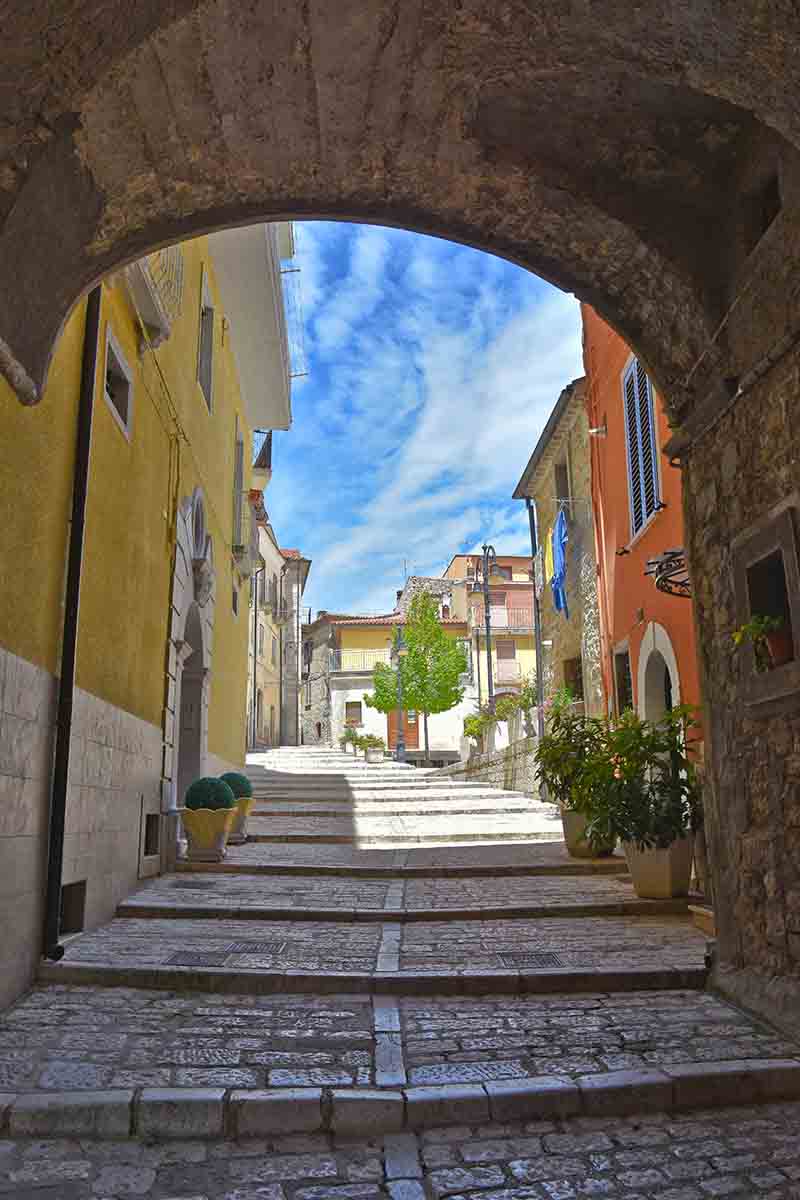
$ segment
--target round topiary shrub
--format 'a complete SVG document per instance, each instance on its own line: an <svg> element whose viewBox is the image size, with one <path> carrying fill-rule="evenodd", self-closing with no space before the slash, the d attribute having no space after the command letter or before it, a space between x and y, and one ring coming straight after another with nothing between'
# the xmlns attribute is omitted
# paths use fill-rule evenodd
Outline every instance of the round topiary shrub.
<svg viewBox="0 0 800 1200"><path fill-rule="evenodd" d="M233 772L227 772L220 776L221 780L228 784L237 800L241 798L248 798L252 796L253 792L252 785L249 779L244 774Z"/></svg>
<svg viewBox="0 0 800 1200"><path fill-rule="evenodd" d="M229 809L235 806L236 799L232 790L228 783L216 777L205 777L195 780L187 789L184 800L185 807L190 810L205 809Z"/></svg>

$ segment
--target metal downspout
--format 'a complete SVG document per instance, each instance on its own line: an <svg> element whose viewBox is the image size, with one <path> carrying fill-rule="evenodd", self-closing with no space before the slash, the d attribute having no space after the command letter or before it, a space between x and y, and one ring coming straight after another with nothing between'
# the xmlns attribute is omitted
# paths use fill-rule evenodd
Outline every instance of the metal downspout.
<svg viewBox="0 0 800 1200"><path fill-rule="evenodd" d="M259 585L259 575L265 572L265 565L255 571L253 575L254 589L253 587L254 608L252 633L253 643L253 678L251 702L251 724L252 736L251 747L255 752L257 740L257 709L256 705L257 693L257 648Z"/></svg>
<svg viewBox="0 0 800 1200"><path fill-rule="evenodd" d="M534 625L536 657L537 701L537 731L540 739L544 734L544 715L543 711L544 697L544 670L540 604L536 588L535 569L535 561L538 550L538 524L535 500L526 497L526 506L528 514L530 535L532 563L534 577L532 582Z"/></svg>
<svg viewBox="0 0 800 1200"><path fill-rule="evenodd" d="M89 293L86 313L76 437L70 533L69 538L55 745L51 792L44 930L44 957L57 962L65 951L59 941L61 912L61 896L65 822L72 728L81 579L90 460L94 393L98 348L101 304L101 284Z"/></svg>

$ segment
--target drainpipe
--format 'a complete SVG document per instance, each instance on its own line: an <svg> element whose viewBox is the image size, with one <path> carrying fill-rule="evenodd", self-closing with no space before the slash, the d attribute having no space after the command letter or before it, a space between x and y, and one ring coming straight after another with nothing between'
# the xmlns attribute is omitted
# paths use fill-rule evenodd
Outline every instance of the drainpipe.
<svg viewBox="0 0 800 1200"><path fill-rule="evenodd" d="M76 437L70 533L69 537L55 744L49 822L49 835L44 928L44 957L56 962L63 957L64 950L59 941L65 820L72 728L81 577L90 461L94 393L98 348L101 304L101 284L89 293L87 304Z"/></svg>
<svg viewBox="0 0 800 1200"><path fill-rule="evenodd" d="M284 624L282 620L279 629L279 683L278 696L279 700L278 715L278 746L283 745L283 726L284 694L286 683L284 673L285 669L284 646ZM282 612L284 608L284 593L287 564L283 564L280 575L280 591L278 599L279 611Z"/></svg>
<svg viewBox="0 0 800 1200"><path fill-rule="evenodd" d="M253 677L251 703L252 750L256 750L257 734L257 710L256 706L257 692L257 646L259 594L258 586L259 576L265 572L265 565L255 571L253 576L254 582L253 596L254 600L253 626L252 630L253 644Z"/></svg>
<svg viewBox="0 0 800 1200"><path fill-rule="evenodd" d="M301 745L300 732L300 713L301 691L300 683L301 677L301 641L300 637L301 621L300 602L301 598L299 584L299 565L296 578L297 586L296 597L297 601L296 610L296 657L295 668L297 681L296 694L296 746Z"/></svg>

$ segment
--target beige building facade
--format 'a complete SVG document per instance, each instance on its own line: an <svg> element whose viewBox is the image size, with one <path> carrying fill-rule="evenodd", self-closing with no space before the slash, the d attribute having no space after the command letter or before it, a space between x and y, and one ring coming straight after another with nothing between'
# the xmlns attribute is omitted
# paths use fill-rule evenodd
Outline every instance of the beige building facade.
<svg viewBox="0 0 800 1200"><path fill-rule="evenodd" d="M581 376L562 390L514 493L514 499L531 499L535 508L538 543L535 571L542 630L542 662L545 700L558 688L568 686L575 697L584 703L587 713L600 715L603 711L603 694L600 664L600 625L597 592L597 570L592 519L590 436L586 405L586 380ZM560 512L564 512L567 528L565 589L569 616L556 609L550 581L550 557L545 552Z"/></svg>

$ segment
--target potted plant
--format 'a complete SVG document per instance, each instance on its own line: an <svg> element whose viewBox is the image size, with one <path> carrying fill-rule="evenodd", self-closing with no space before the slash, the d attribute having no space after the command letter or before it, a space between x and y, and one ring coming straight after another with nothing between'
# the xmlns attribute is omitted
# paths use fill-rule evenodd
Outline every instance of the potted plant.
<svg viewBox="0 0 800 1200"><path fill-rule="evenodd" d="M557 704L551 707L548 730L538 741L535 758L537 778L560 809L565 841L569 854L578 858L607 856L613 852L617 839L601 818L602 805L597 806L598 794L608 781L611 771L601 772L602 765L609 762L606 746L608 729L607 722L597 718L588 718L571 710L568 704ZM589 773L587 767L591 762L595 768Z"/></svg>
<svg viewBox="0 0 800 1200"><path fill-rule="evenodd" d="M756 669L762 671L781 666L792 660L794 653L792 633L782 618L764 615L754 615L750 620L736 629L731 637L736 649L749 642L753 647Z"/></svg>
<svg viewBox="0 0 800 1200"><path fill-rule="evenodd" d="M600 794L601 800L589 828L592 832L595 821L622 841L635 890L640 898L662 899L688 895L695 833L702 824L701 790L693 760L689 733L694 724L691 707L677 706L656 723L643 720L629 710L609 727L607 763L612 767L609 779L606 765L606 785ZM593 764L589 763L587 772L592 773Z"/></svg>
<svg viewBox="0 0 800 1200"><path fill-rule="evenodd" d="M193 782L187 790L181 815L188 842L188 858L193 861L218 862L224 858L227 839L235 818L235 797L229 785L221 779L214 777L203 777Z"/></svg>
<svg viewBox="0 0 800 1200"><path fill-rule="evenodd" d="M489 744L489 735L498 723L498 716L486 705L476 713L464 718L463 726L464 736L475 742L478 753L490 752L491 748Z"/></svg>
<svg viewBox="0 0 800 1200"><path fill-rule="evenodd" d="M339 740L340 747L344 753L349 753L349 747L352 747L352 751L355 755L357 751L358 736L357 731L351 726L346 727Z"/></svg>
<svg viewBox="0 0 800 1200"><path fill-rule="evenodd" d="M236 772L228 772L219 777L231 788L236 802L234 821L228 837L228 844L242 844L246 842L247 838L246 830L247 820L255 804L255 800L251 783L247 776Z"/></svg>
<svg viewBox="0 0 800 1200"><path fill-rule="evenodd" d="M385 744L384 740L378 735L370 734L362 737L361 742L365 752L366 761L372 763L379 763L384 760Z"/></svg>

